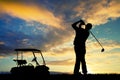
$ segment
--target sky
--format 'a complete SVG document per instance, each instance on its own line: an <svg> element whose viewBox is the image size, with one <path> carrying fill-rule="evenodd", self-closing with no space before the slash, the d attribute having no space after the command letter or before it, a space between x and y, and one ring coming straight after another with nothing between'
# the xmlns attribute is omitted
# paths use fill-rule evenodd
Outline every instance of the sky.
<svg viewBox="0 0 120 80"><path fill-rule="evenodd" d="M120 35L119 37L120 31L120 8L119 10L120 4L120 0L0 0L0 71L3 72L10 71L11 68L16 66L16 63L12 60L16 58L16 53L13 49L20 48L33 48L40 49L42 52L45 59L47 65L50 69L49 71L61 72L68 73L73 73L74 66L75 60L75 55L73 47L74 47L73 42L75 36L75 32L71 26L71 24L81 19L85 21L85 23L92 23L93 25L92 31L94 35L95 35L102 45L106 51L101 53L101 49L102 49L91 34L86 42L86 62L88 70L88 73L120 73ZM29 57L26 59L30 60L33 57L31 53L25 53L25 54L24 58Z"/></svg>

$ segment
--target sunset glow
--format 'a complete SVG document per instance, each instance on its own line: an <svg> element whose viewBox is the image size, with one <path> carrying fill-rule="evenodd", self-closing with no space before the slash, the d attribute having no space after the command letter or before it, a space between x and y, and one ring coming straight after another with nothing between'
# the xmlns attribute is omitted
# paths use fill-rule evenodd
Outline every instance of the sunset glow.
<svg viewBox="0 0 120 80"><path fill-rule="evenodd" d="M120 20L120 1L118 0L64 0L31 0L32 1L24 0L19 0L21 1L16 0L12 0L6 1L2 0L1 2L0 0L0 72L9 72L12 67L16 66L16 65L12 60L16 57L16 53L13 49L20 48L33 48L40 49L42 52L45 59L47 65L50 69L50 71L59 72L69 73L73 73L74 66L75 62L75 57L73 41L75 36L75 33L71 26L71 24L81 19L82 19L87 23L92 23L94 28L90 31L92 31L103 46L105 48L105 52L101 53L101 48L94 38L90 35L86 43L86 60L88 71L88 73L120 73L120 36L119 38L120 30L120 26L119 28ZM24 56L25 60L27 58L30 62L33 57L32 53L28 53L24 54Z"/></svg>

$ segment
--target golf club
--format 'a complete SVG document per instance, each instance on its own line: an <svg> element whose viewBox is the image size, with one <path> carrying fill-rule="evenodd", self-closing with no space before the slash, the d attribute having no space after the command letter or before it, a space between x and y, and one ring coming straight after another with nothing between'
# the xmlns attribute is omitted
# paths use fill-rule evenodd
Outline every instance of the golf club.
<svg viewBox="0 0 120 80"><path fill-rule="evenodd" d="M101 52L105 52L103 51L105 50L101 44L92 32L90 30L91 35L94 37L101 47L102 47Z"/></svg>

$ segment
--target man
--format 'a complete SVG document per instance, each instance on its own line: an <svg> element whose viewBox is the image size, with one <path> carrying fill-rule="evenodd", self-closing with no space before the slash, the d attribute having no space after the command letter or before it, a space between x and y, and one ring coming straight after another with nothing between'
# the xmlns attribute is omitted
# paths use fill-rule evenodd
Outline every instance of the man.
<svg viewBox="0 0 120 80"><path fill-rule="evenodd" d="M85 59L86 50L85 43L89 35L89 31L92 27L92 25L93 24L89 23L85 26L85 29L82 28L82 25L86 25L85 24L83 20L80 20L72 24L73 29L75 30L76 34L74 41L74 48L76 56L76 60L74 68L74 74L77 75L75 74L80 74L79 70L80 68L80 62L82 65L82 72L84 75L87 74L87 69ZM79 25L77 28L78 23Z"/></svg>

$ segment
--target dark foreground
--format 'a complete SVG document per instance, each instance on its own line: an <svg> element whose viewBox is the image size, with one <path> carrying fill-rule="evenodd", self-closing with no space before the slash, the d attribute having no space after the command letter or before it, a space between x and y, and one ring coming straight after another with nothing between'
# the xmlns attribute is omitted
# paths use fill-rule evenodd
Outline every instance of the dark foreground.
<svg viewBox="0 0 120 80"><path fill-rule="evenodd" d="M0 76L0 80L120 80L120 74L95 74L81 75L77 75L77 76L70 74L52 74L49 76L43 76L37 75L37 76L33 74L34 75L25 75L27 74L21 75L17 75L5 74L1 74Z"/></svg>

